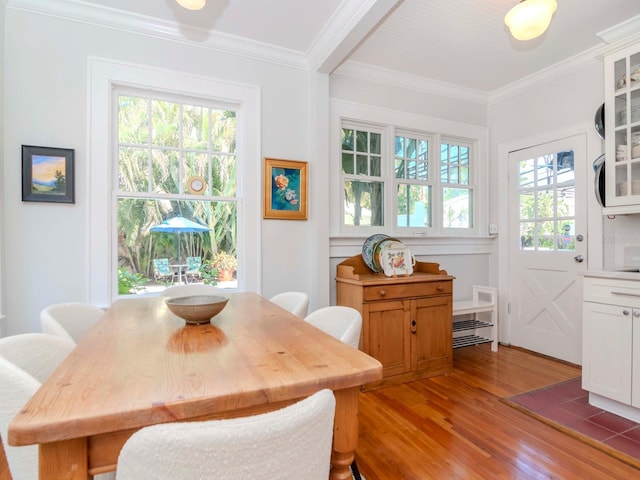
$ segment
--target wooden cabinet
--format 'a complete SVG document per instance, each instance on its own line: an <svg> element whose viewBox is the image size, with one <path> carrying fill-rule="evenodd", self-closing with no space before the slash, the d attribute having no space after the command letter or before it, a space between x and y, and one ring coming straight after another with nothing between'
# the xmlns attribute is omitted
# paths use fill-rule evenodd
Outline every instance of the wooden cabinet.
<svg viewBox="0 0 640 480"><path fill-rule="evenodd" d="M360 254L339 264L337 268L336 286L337 304L356 308L363 316L361 350L380 361L383 366L383 380L365 388L371 388L449 373L452 369L452 278L435 263L416 262L412 276L390 277L374 273L366 266Z"/></svg>
<svg viewBox="0 0 640 480"><path fill-rule="evenodd" d="M606 207L604 213L610 214L621 213L640 213L640 44L635 44L606 55L604 60L605 76L605 118L606 134L605 138L606 184Z"/></svg>

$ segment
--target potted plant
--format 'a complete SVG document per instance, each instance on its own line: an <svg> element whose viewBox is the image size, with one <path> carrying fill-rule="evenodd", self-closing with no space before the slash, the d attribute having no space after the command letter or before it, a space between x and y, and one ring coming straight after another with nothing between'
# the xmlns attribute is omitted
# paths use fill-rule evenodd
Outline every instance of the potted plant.
<svg viewBox="0 0 640 480"><path fill-rule="evenodd" d="M213 267L218 271L218 280L222 282L226 281L230 281L233 279L233 275L236 270L237 266L237 260L235 256L223 251L219 251L214 257L211 263Z"/></svg>

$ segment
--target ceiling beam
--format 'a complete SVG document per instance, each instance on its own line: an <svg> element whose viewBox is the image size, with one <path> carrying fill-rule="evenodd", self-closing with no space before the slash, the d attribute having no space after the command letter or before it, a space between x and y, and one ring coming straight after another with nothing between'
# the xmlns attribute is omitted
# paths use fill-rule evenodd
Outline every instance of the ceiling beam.
<svg viewBox="0 0 640 480"><path fill-rule="evenodd" d="M384 19L404 0L345 0L311 45L306 55L311 71L330 74L341 64L348 59L350 54L375 28Z"/></svg>

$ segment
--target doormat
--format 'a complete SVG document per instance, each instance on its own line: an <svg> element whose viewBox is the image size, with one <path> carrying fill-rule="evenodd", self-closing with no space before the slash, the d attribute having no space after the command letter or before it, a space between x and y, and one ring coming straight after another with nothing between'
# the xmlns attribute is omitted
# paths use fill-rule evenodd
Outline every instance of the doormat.
<svg viewBox="0 0 640 480"><path fill-rule="evenodd" d="M588 392L581 388L581 376L573 379L539 389L516 395L502 401L508 405L547 424L556 429L635 467L640 469L640 424L588 404Z"/></svg>

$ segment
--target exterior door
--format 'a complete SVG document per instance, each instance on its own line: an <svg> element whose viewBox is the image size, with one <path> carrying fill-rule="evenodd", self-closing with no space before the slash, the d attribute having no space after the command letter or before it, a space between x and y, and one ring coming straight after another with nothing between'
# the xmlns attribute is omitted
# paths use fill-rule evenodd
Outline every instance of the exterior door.
<svg viewBox="0 0 640 480"><path fill-rule="evenodd" d="M509 319L511 323L511 344L573 363L581 364L582 316L582 294L578 271L586 268L586 187L584 166L586 161L586 135L581 134L509 153L510 202L509 207L510 233L509 246Z"/></svg>

